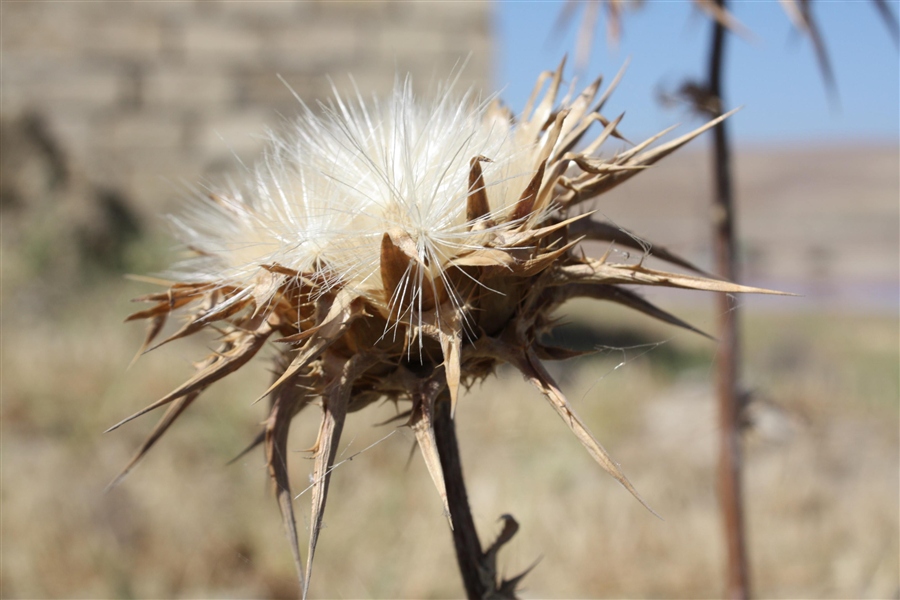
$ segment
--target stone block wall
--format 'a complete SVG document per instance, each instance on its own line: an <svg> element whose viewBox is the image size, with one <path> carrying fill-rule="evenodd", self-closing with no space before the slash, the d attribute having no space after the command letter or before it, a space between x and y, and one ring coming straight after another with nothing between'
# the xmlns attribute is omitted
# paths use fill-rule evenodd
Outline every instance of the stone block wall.
<svg viewBox="0 0 900 600"><path fill-rule="evenodd" d="M297 102L283 80L305 101L328 100L332 82L341 91L351 90L350 73L362 91L383 94L391 90L395 73L412 72L417 90L424 93L469 57L460 83L488 88L492 50L489 3L481 2L302 1L290 2L204 0L179 2L19 2L2 4L0 115L6 124L20 118L38 119L70 168L92 184L119 192L141 216L160 214L172 205L181 184L236 167L235 155L250 160L261 149L266 126L276 127L296 113Z"/></svg>

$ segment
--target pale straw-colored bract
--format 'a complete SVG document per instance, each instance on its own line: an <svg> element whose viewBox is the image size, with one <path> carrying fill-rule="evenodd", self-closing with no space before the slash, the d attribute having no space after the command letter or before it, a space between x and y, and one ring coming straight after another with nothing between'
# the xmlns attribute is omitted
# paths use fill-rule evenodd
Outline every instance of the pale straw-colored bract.
<svg viewBox="0 0 900 600"><path fill-rule="evenodd" d="M564 66L542 75L527 108L516 119L495 99L484 101L445 87L431 103L415 98L409 80L401 81L388 101L336 98L316 112L303 106L296 127L274 140L248 180L208 191L174 219L183 241L196 255L175 268L167 290L138 298L152 305L128 318L150 320L144 352L176 312L187 321L162 344L208 328L219 333L220 346L199 365L195 375L166 396L111 428L167 404L167 411L121 475L125 475L205 388L245 365L274 337L274 382L262 396L270 399L270 414L253 446L262 443L305 595L333 467L346 415L382 398L403 406L399 418L412 429L448 516L449 504L434 433L435 404L447 402L454 412L460 389L488 376L503 362L519 370L542 394L598 463L643 503L628 480L576 414L542 363L578 354L546 343L554 310L571 298L584 297L615 302L671 324L697 331L620 284L655 285L725 292L765 292L702 276L656 271L639 263L619 264L586 256L578 245L581 240L598 240L643 251L688 270L699 271L687 261L605 222L592 220L583 205L648 167L718 122L714 121L676 140L652 148L658 136L618 153L601 156L600 147L611 137L623 139L617 128L622 117L609 121L600 113L617 80L598 98L601 80L558 101ZM308 406L321 406L321 425L313 453L310 536L305 569L301 561L286 461L290 421Z"/></svg>

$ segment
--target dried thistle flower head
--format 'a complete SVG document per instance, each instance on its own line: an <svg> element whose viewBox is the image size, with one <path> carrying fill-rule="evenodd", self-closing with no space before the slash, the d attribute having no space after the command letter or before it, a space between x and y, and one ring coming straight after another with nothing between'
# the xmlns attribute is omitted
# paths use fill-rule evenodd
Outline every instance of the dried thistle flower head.
<svg viewBox="0 0 900 600"><path fill-rule="evenodd" d="M169 409L125 470L123 476L206 388L249 362L270 339L277 345L275 381L266 392L272 409L257 442L263 445L301 580L308 583L332 468L346 414L382 398L401 403L446 510L448 501L432 428L436 401L449 401L455 409L459 389L491 374L502 363L511 364L538 388L598 463L640 500L636 491L575 413L542 363L575 355L570 350L544 345L542 335L552 327L551 312L570 298L586 297L615 302L675 325L690 327L619 284L655 285L728 292L762 291L700 276L661 272L636 264L616 264L583 256L577 245L582 240L604 240L640 249L638 241L610 224L591 220L582 205L635 175L717 123L718 119L670 143L650 148L659 136L605 159L597 151L609 137L619 137L620 117L609 122L600 112L614 84L598 99L599 79L576 96L558 100L563 72L562 66L542 75L523 114L516 119L496 101L478 103L470 94L457 98L448 88L431 104L418 102L406 80L386 103L337 97L318 114L306 108L290 135L274 141L249 182L207 194L174 222L196 257L178 266L167 290L137 299L152 305L128 318L150 320L146 350L173 312L186 316L186 323L163 343L212 327L221 332L220 347L198 366L197 373L177 389L112 428L166 404ZM322 418L315 453L308 565L302 570L285 458L290 421L312 403L320 408ZM655 246L654 255L691 270L691 264Z"/></svg>

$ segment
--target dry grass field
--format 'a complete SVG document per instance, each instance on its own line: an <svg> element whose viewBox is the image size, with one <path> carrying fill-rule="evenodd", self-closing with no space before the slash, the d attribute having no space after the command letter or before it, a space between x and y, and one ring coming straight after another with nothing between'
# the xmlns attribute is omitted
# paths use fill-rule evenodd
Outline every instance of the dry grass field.
<svg viewBox="0 0 900 600"><path fill-rule="evenodd" d="M79 282L42 278L14 248L3 246L2 337L0 596L10 598L296 597L296 580L260 451L224 466L255 434L266 407L250 405L269 377L260 365L209 391L119 488L103 491L152 426L153 414L105 436L102 430L181 383L205 349L200 340L182 340L126 369L142 337L141 327L121 325L132 297L149 290L142 284L97 275ZM743 299L747 387L753 392L746 446L746 499L755 592L761 598L896 598L900 592L898 561L900 342L898 314L898 157L896 148L847 153L749 152L739 171L749 283L765 283L804 292L806 297L774 303ZM555 373L577 409L663 520L653 517L597 466L535 391L510 370L463 395L456 417L473 510L484 542L499 532L498 516L509 512L521 523L520 532L499 556L503 572L512 575L539 561L523 585L525 598L618 597L719 597L722 589L722 547L713 478L716 431L711 379L716 343L632 316L613 307L573 304L567 314L569 342L599 349L596 355L556 367ZM450 598L462 595L449 533L430 479L418 455L408 462L414 436L392 425L371 426L395 414L391 405L373 406L351 416L342 441L344 463L335 471L311 589L313 598ZM620 224L702 260L705 241L705 155L689 154L665 162L597 208ZM688 293L652 296L708 332L715 321L706 302ZM318 419L300 416L290 442L298 453L313 443ZM147 243L135 269L160 269L154 243ZM295 489L300 491L312 465L293 461ZM297 501L299 515L309 514L306 494Z"/></svg>

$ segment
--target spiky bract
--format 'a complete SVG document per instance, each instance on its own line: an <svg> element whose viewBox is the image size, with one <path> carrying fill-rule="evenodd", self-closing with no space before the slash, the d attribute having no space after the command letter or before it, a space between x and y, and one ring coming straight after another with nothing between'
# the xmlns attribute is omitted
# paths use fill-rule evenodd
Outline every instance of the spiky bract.
<svg viewBox="0 0 900 600"><path fill-rule="evenodd" d="M150 319L149 347L172 312L182 312L188 319L166 342L211 327L222 332L221 344L188 382L122 423L159 406L170 405L165 415L125 471L129 469L206 388L248 362L273 337L278 348L275 381L267 391L272 409L260 435L305 592L327 494L329 479L346 414L381 398L411 404L405 413L446 509L447 499L433 427L434 403L447 398L455 408L458 389L490 374L501 362L513 365L539 389L599 464L636 496L635 490L575 413L541 362L575 355L569 350L544 345L542 336L552 325L551 312L571 297L588 297L616 302L673 324L690 327L618 284L658 285L731 292L759 291L708 278L659 272L636 264L616 264L584 257L576 245L582 239L603 240L647 251L638 240L607 223L591 221L582 204L628 179L718 122L651 150L655 138L605 159L597 151L609 137L619 137L620 117L609 122L600 112L614 84L599 98L600 79L575 96L558 101L563 65L542 75L526 110L516 119L496 101L484 102L443 90L434 104L418 103L408 82L400 84L387 104L336 98L318 113L306 108L290 135L275 140L247 183L209 192L174 222L197 257L178 266L169 290L139 298L153 305L128 319ZM286 462L290 420L313 402L321 406L322 421L314 452L311 531L306 568L301 568ZM657 247L654 255L692 270L691 264ZM586 139L594 124L598 133Z"/></svg>

